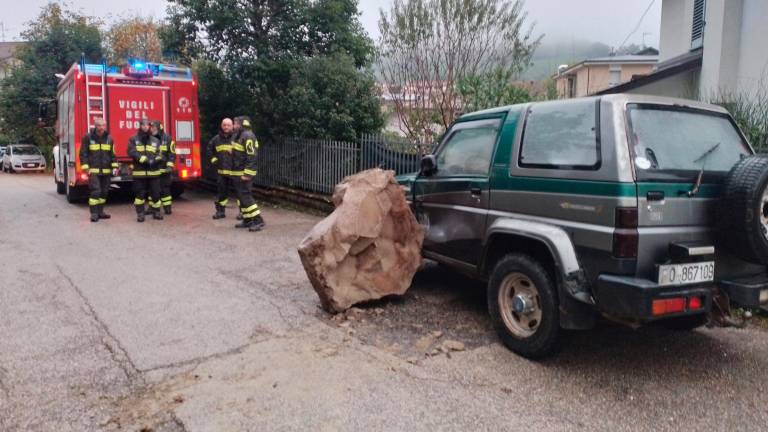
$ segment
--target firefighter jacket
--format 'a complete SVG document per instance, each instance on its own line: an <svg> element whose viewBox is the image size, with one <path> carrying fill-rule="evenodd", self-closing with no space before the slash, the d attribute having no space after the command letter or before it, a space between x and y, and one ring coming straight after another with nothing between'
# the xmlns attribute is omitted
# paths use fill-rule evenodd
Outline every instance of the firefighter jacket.
<svg viewBox="0 0 768 432"><path fill-rule="evenodd" d="M154 136L160 141L160 150L164 156L165 163L163 167L161 167L164 173L171 173L174 167L176 159L176 148L175 142L169 135L164 132L160 132L159 135Z"/></svg>
<svg viewBox="0 0 768 432"><path fill-rule="evenodd" d="M235 137L233 134L225 134L221 131L210 140L207 148L208 154L212 156L210 161L220 175L243 175L241 174L233 173L233 148Z"/></svg>
<svg viewBox="0 0 768 432"><path fill-rule="evenodd" d="M118 168L118 164L115 157L114 146L111 136L106 132L100 137L92 130L90 134L83 136L79 153L81 168L84 172L96 175L110 175L114 169Z"/></svg>
<svg viewBox="0 0 768 432"><path fill-rule="evenodd" d="M259 146L258 140L252 131L248 128L244 127L239 133L233 145L233 175L246 176L252 177L256 175L256 152Z"/></svg>
<svg viewBox="0 0 768 432"><path fill-rule="evenodd" d="M160 148L161 145L159 140L150 134L139 131L137 134L129 139L128 154L133 160L133 177L155 177L161 175L166 162L164 155Z"/></svg>

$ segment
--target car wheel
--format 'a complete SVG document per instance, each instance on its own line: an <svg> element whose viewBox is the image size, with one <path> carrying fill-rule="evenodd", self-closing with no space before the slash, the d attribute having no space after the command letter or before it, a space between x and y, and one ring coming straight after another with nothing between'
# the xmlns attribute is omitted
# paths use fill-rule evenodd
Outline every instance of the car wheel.
<svg viewBox="0 0 768 432"><path fill-rule="evenodd" d="M56 190L58 194L65 194L66 192L66 185L62 182L60 182L56 181Z"/></svg>
<svg viewBox="0 0 768 432"><path fill-rule="evenodd" d="M557 350L560 330L558 304L555 285L550 276L543 266L531 257L521 254L512 254L504 257L495 266L488 283L488 307L492 322L503 343L511 350L526 358L535 359L542 358L552 354Z"/></svg>
<svg viewBox="0 0 768 432"><path fill-rule="evenodd" d="M660 325L670 330L677 331L690 331L705 325L707 324L708 318L706 314L698 314L700 315L687 316L669 319L660 322Z"/></svg>
<svg viewBox="0 0 768 432"><path fill-rule="evenodd" d="M718 208L719 235L721 243L733 253L746 261L761 264L768 264L768 157L762 156L750 156L742 159L733 166L726 179Z"/></svg>

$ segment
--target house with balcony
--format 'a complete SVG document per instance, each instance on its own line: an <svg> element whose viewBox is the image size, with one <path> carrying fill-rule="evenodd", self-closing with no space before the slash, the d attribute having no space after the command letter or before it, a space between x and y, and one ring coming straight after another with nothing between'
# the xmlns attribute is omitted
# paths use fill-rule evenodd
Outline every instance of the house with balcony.
<svg viewBox="0 0 768 432"><path fill-rule="evenodd" d="M561 66L553 77L556 84L558 99L588 96L651 73L658 60L658 52L652 47L632 55L617 55L587 59L572 66L565 65Z"/></svg>

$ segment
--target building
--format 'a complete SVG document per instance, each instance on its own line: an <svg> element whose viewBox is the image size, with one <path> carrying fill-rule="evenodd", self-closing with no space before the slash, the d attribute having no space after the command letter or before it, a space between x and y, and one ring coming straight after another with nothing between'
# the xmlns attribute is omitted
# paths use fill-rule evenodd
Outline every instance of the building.
<svg viewBox="0 0 768 432"><path fill-rule="evenodd" d="M16 61L14 57L14 50L18 47L24 44L24 42L0 42L0 79L4 79L7 75L10 69Z"/></svg>
<svg viewBox="0 0 768 432"><path fill-rule="evenodd" d="M601 93L625 92L709 100L717 99L721 96L737 93L753 97L768 84L768 50L764 45L768 39L768 0L663 0L660 37L660 61L653 73L606 90Z"/></svg>
<svg viewBox="0 0 768 432"><path fill-rule="evenodd" d="M658 61L658 51L651 49L646 49L637 54L629 55L619 55L587 59L577 64L570 66L562 66L553 78L556 83L558 98L570 98L588 96L619 85L638 77L650 74Z"/></svg>

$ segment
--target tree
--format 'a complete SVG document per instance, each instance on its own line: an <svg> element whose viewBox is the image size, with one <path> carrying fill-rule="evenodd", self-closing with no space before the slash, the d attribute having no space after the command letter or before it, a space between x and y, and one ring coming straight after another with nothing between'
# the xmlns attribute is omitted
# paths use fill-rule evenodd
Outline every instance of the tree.
<svg viewBox="0 0 768 432"><path fill-rule="evenodd" d="M29 42L16 51L15 56L20 62L0 84L0 116L3 120L3 133L14 136L19 140L32 142L45 149L53 145L55 138L51 133L38 127L38 110L40 104L55 100L58 80L53 74L66 72L80 57L83 52L88 59L98 59L102 58L101 35L99 29L100 21L76 12L64 11L59 3L50 3L44 6L36 19L28 23L29 27L21 36ZM42 120L44 124L49 126L54 124L56 115L55 110L48 110L47 115Z"/></svg>
<svg viewBox="0 0 768 432"><path fill-rule="evenodd" d="M515 75L514 71L501 68L497 68L489 72L481 75L472 75L464 77L457 82L457 91L460 97L465 112L470 112L495 107L532 101L532 97L528 91L515 85L513 79Z"/></svg>
<svg viewBox="0 0 768 432"><path fill-rule="evenodd" d="M263 136L304 133L316 136L349 136L349 130L339 125L352 125L356 134L376 131L368 128L381 124L379 110L362 109L376 94L375 86L365 69L371 62L373 45L358 22L357 0L222 0L214 3L204 0L169 0L168 18L160 33L164 50L181 58L206 60L206 75L199 75L201 90L211 78L213 86L228 103L228 115L249 114L253 117L254 130ZM351 120L334 120L334 126L322 126L310 105L301 110L292 98L326 104L334 108L328 115L352 116ZM333 67L336 76L351 93L335 91L316 85L315 77L319 75L318 65ZM201 112L204 117L218 118L221 114L218 98L211 95L210 104L201 97ZM313 131L306 127L295 129L286 127L287 122L294 124L315 124L328 128ZM221 76L209 69L213 65L221 69ZM284 112L290 112L298 117L286 118ZM332 65L331 58L340 63ZM327 61L313 61L320 58Z"/></svg>
<svg viewBox="0 0 768 432"><path fill-rule="evenodd" d="M364 131L378 131L383 125L378 97L370 91L374 84L373 75L358 73L354 67L354 58L345 54L335 54L330 56L320 56L302 62L293 69L290 84L283 94L283 103L276 107L275 133L282 135L296 135L309 138L329 138L353 141ZM338 102L346 99L344 105Z"/></svg>
<svg viewBox="0 0 768 432"><path fill-rule="evenodd" d="M158 62L162 61L161 40L159 35L160 25L151 18L143 18L139 16L126 18L114 23L106 34L109 51L110 63L115 64L122 64L134 57L145 61Z"/></svg>
<svg viewBox="0 0 768 432"><path fill-rule="evenodd" d="M434 126L430 120L436 112L439 116L439 126L446 129L461 110L456 84L466 77L486 74L496 68L507 70L515 77L530 65L532 55L541 39L532 37L533 27L523 28L527 15L523 10L523 2L519 0L396 0L388 14L382 11L379 22L380 36L379 47L381 72L388 87L402 90L398 92L390 92L397 112L409 138L420 140L429 139L434 135Z"/></svg>

